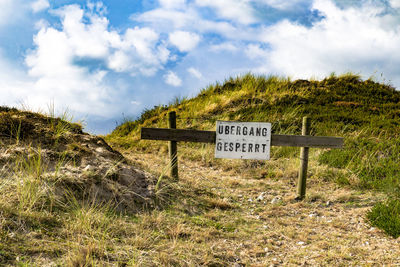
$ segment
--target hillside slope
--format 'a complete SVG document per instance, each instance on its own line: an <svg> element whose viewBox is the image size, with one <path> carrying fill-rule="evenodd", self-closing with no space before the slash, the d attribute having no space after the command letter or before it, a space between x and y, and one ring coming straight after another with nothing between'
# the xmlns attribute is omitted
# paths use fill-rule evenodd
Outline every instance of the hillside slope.
<svg viewBox="0 0 400 267"><path fill-rule="evenodd" d="M210 86L193 99L175 99L171 104L144 111L138 120L125 122L103 139L83 133L80 126L59 118L2 107L0 111L0 265L9 266L282 266L394 266L400 264L400 186L399 93L393 87L350 75L332 76L321 81L290 80L282 78L247 75ZM270 161L215 159L213 144L178 143L180 180L169 178L168 142L140 140L140 127L167 127L167 112L175 110L178 116L178 129L215 130L215 120L270 121L276 134L300 134L302 117L306 115L312 117L312 135L340 136L345 138L345 149L311 149L307 186L307 197L302 201L295 200L299 163L299 148L272 147Z"/></svg>
<svg viewBox="0 0 400 267"><path fill-rule="evenodd" d="M318 157L319 163L334 167L354 171L356 181L350 181L345 177L341 177L342 182L371 189L390 190L396 188L400 180L400 148L399 144L400 122L400 93L390 86L378 83L371 80L362 81L358 76L350 74L338 77L332 76L321 81L291 80L275 77L257 77L249 74L235 79L230 79L221 84L212 85L202 91L196 98L178 100L168 106L159 106L144 112L138 120L124 123L118 127L106 139L121 147L139 146L143 149L152 149L154 142L138 142L140 127L167 127L167 111L176 110L178 118L177 128L190 129L215 130L215 120L252 121L272 122L272 132L276 134L300 134L302 117L307 115L312 119L311 135L344 137L346 145L344 150L323 151ZM276 147L271 153L277 158L284 156L294 157L297 150Z"/></svg>
<svg viewBox="0 0 400 267"><path fill-rule="evenodd" d="M152 219L155 224L151 229L157 237L147 248L138 248L139 254L137 260L143 264L179 265L244 266L264 266L271 264L286 266L310 265L317 266L363 266L400 264L400 251L398 247L400 232L400 130L400 93L390 86L369 80L362 80L355 75L332 76L320 81L290 80L286 78L254 76L249 74L209 86L196 97L189 99L176 99L168 106L158 106L146 111L136 121L125 121L105 139L126 156L160 177L159 187L166 205L165 210L152 212L146 220ZM167 128L167 113L173 110L177 112L177 129L215 130L215 120L263 121L272 123L272 132L276 134L300 134L302 117L307 115L312 119L311 134L322 136L339 136L345 138L345 147L341 149L311 149L310 154L307 198L301 202L295 201L299 160L299 148L272 147L270 161L214 159L214 145L182 142L178 145L180 179L177 183L164 175L168 172L168 142L140 140L140 127Z"/></svg>
<svg viewBox="0 0 400 267"><path fill-rule="evenodd" d="M154 178L148 173L133 166L118 152L112 149L102 138L84 133L80 125L62 119L35 113L0 107L0 261L0 266L42 266L58 264L63 265L72 265L83 249L90 247L94 249L101 249L98 244L99 240L104 243L105 234L98 231L104 223L112 219L115 214L134 214L146 208L154 206Z"/></svg>

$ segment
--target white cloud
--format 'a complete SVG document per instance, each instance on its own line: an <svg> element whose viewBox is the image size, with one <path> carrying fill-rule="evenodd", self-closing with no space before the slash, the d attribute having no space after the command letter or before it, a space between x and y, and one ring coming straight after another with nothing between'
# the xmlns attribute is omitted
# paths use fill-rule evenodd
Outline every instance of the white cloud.
<svg viewBox="0 0 400 267"><path fill-rule="evenodd" d="M102 84L106 72L101 70L90 72L85 68L73 65L74 51L68 42L68 37L66 33L58 31L52 28L47 29L42 29L35 37L34 41L37 48L28 55L26 59L26 64L30 68L29 75L36 79L26 100L29 106L38 107L43 107L52 100L57 104L62 103L68 103L68 108L77 112L91 114L102 115L107 102L110 96L111 90Z"/></svg>
<svg viewBox="0 0 400 267"><path fill-rule="evenodd" d="M0 91L2 98L0 101L0 106L5 104L15 106L24 99L21 97L29 93L33 85L23 72L19 71L13 63L5 59L4 54L0 48Z"/></svg>
<svg viewBox="0 0 400 267"><path fill-rule="evenodd" d="M389 0L390 4L393 8L400 8L400 0Z"/></svg>
<svg viewBox="0 0 400 267"><path fill-rule="evenodd" d="M168 72L164 77L165 82L170 85L176 87L178 87L182 85L182 81L174 72L170 71L168 71Z"/></svg>
<svg viewBox="0 0 400 267"><path fill-rule="evenodd" d="M200 36L194 33L183 31L176 31L169 34L169 41L174 45L182 52L187 52L195 48L199 42L200 40Z"/></svg>
<svg viewBox="0 0 400 267"><path fill-rule="evenodd" d="M230 22L221 20L213 20L213 18L205 18L199 14L198 10L191 7L189 7L183 10L175 10L163 9L161 8L145 12L139 15L131 16L132 20L144 23L161 32L170 33L177 30L193 32L204 34L211 33L221 35L221 37L236 40L242 40L251 41L260 38L260 31L258 28L254 29L245 25L235 25Z"/></svg>
<svg viewBox="0 0 400 267"><path fill-rule="evenodd" d="M230 42L219 43L221 44L212 45L210 46L210 50L216 52L226 51L230 52L234 52L238 51L239 48L237 46Z"/></svg>
<svg viewBox="0 0 400 267"><path fill-rule="evenodd" d="M186 70L194 77L198 79L201 79L203 76L201 72L197 69L193 67L191 67Z"/></svg>
<svg viewBox="0 0 400 267"><path fill-rule="evenodd" d="M400 27L387 27L388 18L381 15L382 7L366 4L361 7L350 7L343 9L337 7L331 0L316 0L313 5L314 9L322 13L326 17L309 28L286 20L265 29L263 40L270 47L264 48L258 44L248 46L247 53L254 58L260 57L260 69L295 77L309 78L313 76L322 77L332 72L343 72L350 71L371 75L376 71L388 74L395 72L393 66L400 64L400 56L398 52L400 45Z"/></svg>
<svg viewBox="0 0 400 267"><path fill-rule="evenodd" d="M121 111L114 106L121 99L118 95L119 89L108 85L106 78L110 71L123 72L133 75L140 75L150 76L155 74L169 59L170 53L165 44L160 41L159 34L149 28L129 28L123 33L110 30L107 18L103 16L105 8L101 5L89 6L90 13L86 13L78 5L70 5L52 12L62 19L61 29L54 28L45 23L38 23L37 27L41 27L34 39L35 48L29 52L26 58L26 64L29 68L29 76L35 80L30 87L32 91L27 94L28 105L41 106L53 99L55 103L68 103L69 108L81 114L86 114L103 116L106 111L108 117ZM84 63L76 63L81 60L90 62L94 58L98 64L91 66ZM169 79L173 85L179 83L179 78L175 79L172 75Z"/></svg>
<svg viewBox="0 0 400 267"><path fill-rule="evenodd" d="M289 10L294 7L302 3L309 3L312 1L306 0L283 0L285 1L279 0L254 0L257 2L262 4L266 4L274 8L284 10Z"/></svg>
<svg viewBox="0 0 400 267"><path fill-rule="evenodd" d="M142 22L154 25L156 25L159 30L167 31L172 28L178 28L193 27L196 19L200 19L196 11L192 9L187 9L183 11L173 10L163 8L160 8L152 10L136 15L132 15L131 18L133 20Z"/></svg>
<svg viewBox="0 0 400 267"><path fill-rule="evenodd" d="M74 57L103 59L107 64L110 69L119 72L127 72L133 75L141 74L150 75L154 75L156 71L163 68L162 64L166 63L169 57L169 52L164 44L160 43L159 35L153 30L146 27L142 28L136 27L127 29L123 35L115 31L109 31L109 22L107 18L101 15L104 11L104 7L100 5L90 7L93 13L97 9L100 13L85 14L83 10L77 5L71 5L54 12L62 18L63 31L66 37L66 41ZM83 23L84 18L90 21L88 23Z"/></svg>
<svg viewBox="0 0 400 267"><path fill-rule="evenodd" d="M269 56L269 51L262 49L259 44L249 44L246 49L246 53L251 59L264 58L268 56Z"/></svg>
<svg viewBox="0 0 400 267"><path fill-rule="evenodd" d="M159 0L159 2L161 6L169 9L180 8L184 7L186 3L186 0Z"/></svg>
<svg viewBox="0 0 400 267"><path fill-rule="evenodd" d="M117 33L107 31L108 21L105 17L101 17L96 15L88 15L90 22L89 24L83 24L84 12L78 5L69 5L53 13L59 15L62 19L63 31L66 35L68 44L74 51L75 56L99 58L106 56L109 48L112 35L117 35Z"/></svg>
<svg viewBox="0 0 400 267"><path fill-rule="evenodd" d="M255 15L255 11L251 5L251 0L196 0L196 4L201 7L210 7L216 10L218 16L227 19L238 22L242 24L249 24L257 22L257 19Z"/></svg>
<svg viewBox="0 0 400 267"><path fill-rule="evenodd" d="M139 106L143 104L139 101L132 100L130 103L135 106Z"/></svg>
<svg viewBox="0 0 400 267"><path fill-rule="evenodd" d="M91 2L87 2L87 7L89 8L90 12L98 14L102 16L106 15L107 13L107 9L105 5L101 2L97 2L95 3Z"/></svg>
<svg viewBox="0 0 400 267"><path fill-rule="evenodd" d="M31 4L31 7L34 13L39 12L46 9L50 7L50 5L48 1L49 0L38 0L36 1Z"/></svg>
<svg viewBox="0 0 400 267"><path fill-rule="evenodd" d="M0 26L8 24L12 18L14 11L15 13L15 4L13 0L0 0Z"/></svg>
<svg viewBox="0 0 400 267"><path fill-rule="evenodd" d="M154 75L158 70L162 69L164 64L168 61L170 54L169 50L165 46L164 44L158 44L159 40L159 35L153 30L149 28L142 28L136 27L126 31L125 35L120 38L113 46L113 47L118 49L108 58L108 66L112 69L118 72L130 72L130 74L135 75L139 73L150 76Z"/></svg>

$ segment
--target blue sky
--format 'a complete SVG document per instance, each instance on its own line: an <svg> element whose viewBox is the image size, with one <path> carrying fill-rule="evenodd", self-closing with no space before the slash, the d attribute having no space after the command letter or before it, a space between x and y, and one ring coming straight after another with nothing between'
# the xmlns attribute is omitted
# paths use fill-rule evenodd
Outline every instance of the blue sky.
<svg viewBox="0 0 400 267"><path fill-rule="evenodd" d="M292 78L320 79L334 72L338 74L350 71L361 75L365 78L373 77L399 88L400 80L400 0L168 0L115 0L111 1L33 0L0 0L0 104L44 112L54 105L57 113L68 111L74 118L85 122L87 131L99 134L109 133L125 116L133 118L146 108L170 102L176 96L194 96L205 86L230 77L250 72L257 74L288 76Z"/></svg>

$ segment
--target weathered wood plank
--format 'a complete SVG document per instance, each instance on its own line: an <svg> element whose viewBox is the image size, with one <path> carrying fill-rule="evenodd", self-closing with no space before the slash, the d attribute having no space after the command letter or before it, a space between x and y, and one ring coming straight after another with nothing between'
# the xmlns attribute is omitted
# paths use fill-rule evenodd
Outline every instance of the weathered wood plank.
<svg viewBox="0 0 400 267"><path fill-rule="evenodd" d="M298 180L297 191L297 195L296 199L301 200L305 199L306 191L307 171L308 167L309 155L309 147L301 147L300 150L300 166ZM304 136L308 136L310 132L310 129L311 121L309 117L303 117L302 130L302 135Z"/></svg>
<svg viewBox="0 0 400 267"><path fill-rule="evenodd" d="M176 129L154 128L141 128L141 139L153 140L176 141L196 142L211 143L215 143L216 135L215 131L206 131L190 130ZM306 147L333 148L343 148L343 138L337 137L302 136L300 135L278 135L272 134L271 139L271 146L283 146Z"/></svg>
<svg viewBox="0 0 400 267"><path fill-rule="evenodd" d="M271 146L281 146L304 147L327 148L342 148L344 142L343 138L339 137L330 137L312 136L290 135L272 135L271 140Z"/></svg>
<svg viewBox="0 0 400 267"><path fill-rule="evenodd" d="M154 128L141 128L141 139L155 140L174 141L198 142L209 143L215 143L216 135L215 131L206 131L190 130L176 129Z"/></svg>
<svg viewBox="0 0 400 267"><path fill-rule="evenodd" d="M178 170L178 163L177 146L177 142L175 141L169 141L169 147L170 165L170 176L176 179L179 179ZM176 111L172 111L168 113L168 121L169 129L176 129Z"/></svg>

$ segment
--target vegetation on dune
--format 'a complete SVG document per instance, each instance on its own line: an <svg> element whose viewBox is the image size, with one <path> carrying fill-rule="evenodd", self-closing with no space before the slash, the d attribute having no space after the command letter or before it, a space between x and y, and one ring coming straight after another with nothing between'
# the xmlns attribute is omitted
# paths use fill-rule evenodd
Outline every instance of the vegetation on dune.
<svg viewBox="0 0 400 267"><path fill-rule="evenodd" d="M329 77L321 81L290 80L286 78L256 76L249 74L208 86L195 98L176 98L168 105L146 110L138 120L124 122L105 138L114 148L109 147L102 138L83 133L80 125L68 122L68 115L58 118L4 107L0 107L0 265L9 266L259 266L278 265L287 266L310 265L314 266L383 265L399 264L400 252L397 240L390 238L400 236L399 135L400 93L388 86L350 74ZM214 146L210 144L180 143L178 148L180 176L178 181L168 176L167 142L140 140L140 127L167 127L167 113L172 110L178 111L177 127L185 129L214 130L216 120L272 121L274 134L300 134L303 115L312 117L312 135L345 137L345 149L310 149L308 189L306 199L300 202L295 200L299 148L272 147L270 161L214 159ZM374 228L382 228L389 236ZM145 171L135 171L136 166Z"/></svg>
<svg viewBox="0 0 400 267"><path fill-rule="evenodd" d="M109 230L119 222L116 217L134 213L153 203L151 187L148 183L146 173L139 171L125 161L121 154L111 149L102 138L83 133L81 125L67 121L66 113L60 118L55 118L54 114L47 115L1 107L0 109L0 266L46 266L51 265L87 266L104 262L93 255L104 257L107 253L107 246L120 234Z"/></svg>
<svg viewBox="0 0 400 267"><path fill-rule="evenodd" d="M384 230L388 234L397 239L400 235L400 203L397 199L393 199L383 203L379 203L374 206L367 216L371 224Z"/></svg>
<svg viewBox="0 0 400 267"><path fill-rule="evenodd" d="M317 165L326 166L325 176L320 179L329 179L341 185L364 190L377 190L386 193L389 199L395 202L400 200L400 92L390 86L376 82L371 79L363 80L358 76L351 73L339 76L333 75L320 81L296 80L292 81L288 78L256 76L250 74L226 80L223 84L218 83L202 90L197 97L175 101L167 106L158 106L143 112L139 119L121 124L106 138L117 146L152 151L165 151L165 145L159 142L139 141L139 132L141 127L167 127L167 113L172 110L177 111L178 121L177 128L215 130L215 120L255 121L265 121L272 122L272 132L276 134L300 134L302 116L310 116L312 120L312 135L325 136L340 136L345 138L345 147L341 150L314 150L310 157ZM195 144L181 144L180 149L187 152L179 154L183 158L195 158L204 160L204 154L208 155L207 159L211 165L226 166L233 163L223 160L212 159L212 148L207 152L196 152L203 145ZM272 148L272 158L284 157L295 159L299 150L293 148ZM372 213L390 206L379 204L379 208L375 208ZM374 216L369 216L374 225ZM384 229L386 225L376 224ZM390 234L396 236L391 229ZM397 219L393 223L399 224Z"/></svg>

